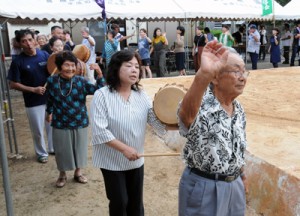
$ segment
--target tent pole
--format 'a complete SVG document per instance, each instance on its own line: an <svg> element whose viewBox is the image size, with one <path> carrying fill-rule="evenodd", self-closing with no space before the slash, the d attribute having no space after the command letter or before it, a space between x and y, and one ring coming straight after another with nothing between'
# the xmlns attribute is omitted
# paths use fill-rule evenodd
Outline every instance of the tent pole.
<svg viewBox="0 0 300 216"><path fill-rule="evenodd" d="M4 135L4 131L2 115L2 99L4 98L0 97L1 101L0 109L1 113L0 118L0 153L2 169L3 183L4 190L5 194L6 206L7 215L9 216L13 216L14 215L13 210L13 205L11 192L9 178L9 174L8 163L7 159L5 142ZM1 51L4 50L2 40L2 25L0 25L0 39L1 45L0 43L1 58L4 59L4 52ZM3 64L1 60L0 62L0 69L1 71L4 67L1 66ZM1 80L3 76L0 76ZM0 82L1 86L3 82Z"/></svg>
<svg viewBox="0 0 300 216"><path fill-rule="evenodd" d="M246 28L245 32L246 30L245 34L246 32L245 46L245 65L247 65L247 52L248 38L248 24L247 20L245 20Z"/></svg>
<svg viewBox="0 0 300 216"><path fill-rule="evenodd" d="M4 60L2 65L3 69L3 81L5 85L5 87L7 91L7 100L4 102L6 102L5 111L7 113L9 113L9 115L7 115L8 126L9 128L9 123L11 124L12 134L13 134L13 138L15 149L16 156L19 157L19 155L18 144L16 135L14 119L13 114L11 103L11 99L10 94L8 83L6 80L6 76L7 74L5 73L6 69L4 66ZM0 45L1 49L0 53L2 53L4 58L4 49L2 33L0 35ZM12 145L11 142L11 138L9 138L10 143L10 147ZM0 28L1 29L2 29L2 25Z"/></svg>
<svg viewBox="0 0 300 216"><path fill-rule="evenodd" d="M18 150L17 140L15 131L13 114L12 109L9 88L8 84L6 80L6 69L4 64L5 58L2 33L1 31L0 38L0 51L2 58L0 64L0 65L2 72L0 75L2 95L1 105L5 106L3 108L5 115L6 118L4 122L7 126L7 130L9 145L11 155L13 152L12 147L12 143L11 130L12 130L13 139L14 143L15 150L15 154L18 158L19 153ZM2 29L3 23L0 27L0 32ZM11 124L11 128L10 127Z"/></svg>
<svg viewBox="0 0 300 216"><path fill-rule="evenodd" d="M13 210L13 205L11 191L9 179L9 174L7 157L6 152L4 136L4 132L2 114L0 117L0 152L2 168L3 180L3 185L5 193L6 207L7 214L8 216L12 216L14 215Z"/></svg>
<svg viewBox="0 0 300 216"><path fill-rule="evenodd" d="M275 28L275 13L274 0L272 1L273 11L273 28Z"/></svg>
<svg viewBox="0 0 300 216"><path fill-rule="evenodd" d="M8 120L7 122L8 117L8 113L6 107L7 109L7 103L5 91L6 92L4 81L5 82L6 77L5 76L6 72L5 64L4 66L5 56L4 49L2 41L2 31L3 25L7 22L8 18L4 23L0 25L0 65L0 71L1 69L0 78L0 91L1 89L0 99L1 105L0 103L1 108L5 108L4 109L3 113L5 113L6 120L5 122L7 126L7 130L9 142L10 151L11 155L13 153L12 146L9 124Z"/></svg>

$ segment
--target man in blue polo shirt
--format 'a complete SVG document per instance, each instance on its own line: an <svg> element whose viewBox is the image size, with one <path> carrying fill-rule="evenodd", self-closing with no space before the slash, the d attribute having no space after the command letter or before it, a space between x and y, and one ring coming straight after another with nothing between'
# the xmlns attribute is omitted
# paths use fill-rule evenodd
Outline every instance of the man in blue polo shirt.
<svg viewBox="0 0 300 216"><path fill-rule="evenodd" d="M33 139L34 146L38 162L45 163L48 161L48 155L44 138L44 126L45 124L48 138L48 145L49 153L54 153L52 142L52 130L49 123L45 122L46 95L45 94L46 89L44 86L49 75L46 65L49 55L48 53L35 48L35 44L34 33L27 29L25 30L20 30L16 37L17 42L19 43L23 51L23 52L12 61L8 75L8 78L11 88L22 91L26 110Z"/></svg>

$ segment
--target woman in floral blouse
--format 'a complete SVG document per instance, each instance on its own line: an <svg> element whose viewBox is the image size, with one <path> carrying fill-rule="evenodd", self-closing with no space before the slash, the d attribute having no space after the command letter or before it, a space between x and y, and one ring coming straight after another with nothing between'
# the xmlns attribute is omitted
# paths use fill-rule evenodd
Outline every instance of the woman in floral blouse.
<svg viewBox="0 0 300 216"><path fill-rule="evenodd" d="M53 138L55 155L58 171L59 169L59 177L56 182L56 187L63 187L67 180L66 171L75 169L74 176L74 180L80 183L87 183L87 178L82 175L81 168L87 165L88 129L87 128L89 123L88 118L86 104L86 96L94 94L95 91L103 86L102 72L97 64L91 64L90 66L92 70L96 70L98 74L97 81L95 85L92 84L80 76L75 76L77 62L77 58L69 51L65 51L57 54L55 61L55 63L60 73L56 75L49 77L47 81L48 102L47 103L47 121L52 121L51 125L53 128Z"/></svg>

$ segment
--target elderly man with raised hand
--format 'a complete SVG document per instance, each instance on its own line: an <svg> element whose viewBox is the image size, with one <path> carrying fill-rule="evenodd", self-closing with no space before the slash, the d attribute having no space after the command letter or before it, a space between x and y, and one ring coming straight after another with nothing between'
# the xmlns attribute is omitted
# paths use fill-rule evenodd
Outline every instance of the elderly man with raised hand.
<svg viewBox="0 0 300 216"><path fill-rule="evenodd" d="M243 92L249 72L245 70L245 65L243 61L236 51L231 48L226 48L216 41L212 41L205 46L202 55L202 62L201 67L197 73L191 86L180 105L178 112L180 134L188 139L183 151L183 157L187 166L182 175L179 187L179 216L208 215L213 216L244 216L246 204L245 195L247 188L246 177L243 171L245 163L244 158L244 154L246 147L246 122L244 110L236 98Z"/></svg>
<svg viewBox="0 0 300 216"><path fill-rule="evenodd" d="M93 84L97 83L94 75L94 70L90 69L90 65L94 63L96 63L96 55L95 50L96 44L95 40L89 33L89 28L87 27L82 27L81 30L81 34L83 38L82 43L84 45L90 50L90 57L86 63L86 71L87 71L86 75L86 79L92 83Z"/></svg>

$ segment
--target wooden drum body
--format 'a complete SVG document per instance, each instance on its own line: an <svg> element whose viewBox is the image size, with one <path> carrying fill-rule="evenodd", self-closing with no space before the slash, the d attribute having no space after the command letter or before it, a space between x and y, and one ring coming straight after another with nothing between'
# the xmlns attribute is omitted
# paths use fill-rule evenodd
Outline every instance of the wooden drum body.
<svg viewBox="0 0 300 216"><path fill-rule="evenodd" d="M90 51L87 46L83 45L84 44L80 44L75 46L72 52L75 56L83 62L86 63L89 59L91 54Z"/></svg>
<svg viewBox="0 0 300 216"><path fill-rule="evenodd" d="M163 87L159 89L159 91L155 94L153 104L153 109L158 119L165 124L168 125L174 126L178 125L177 115L177 111L179 103L183 98L188 90L182 85L178 85L174 83L172 84L168 84Z"/></svg>

